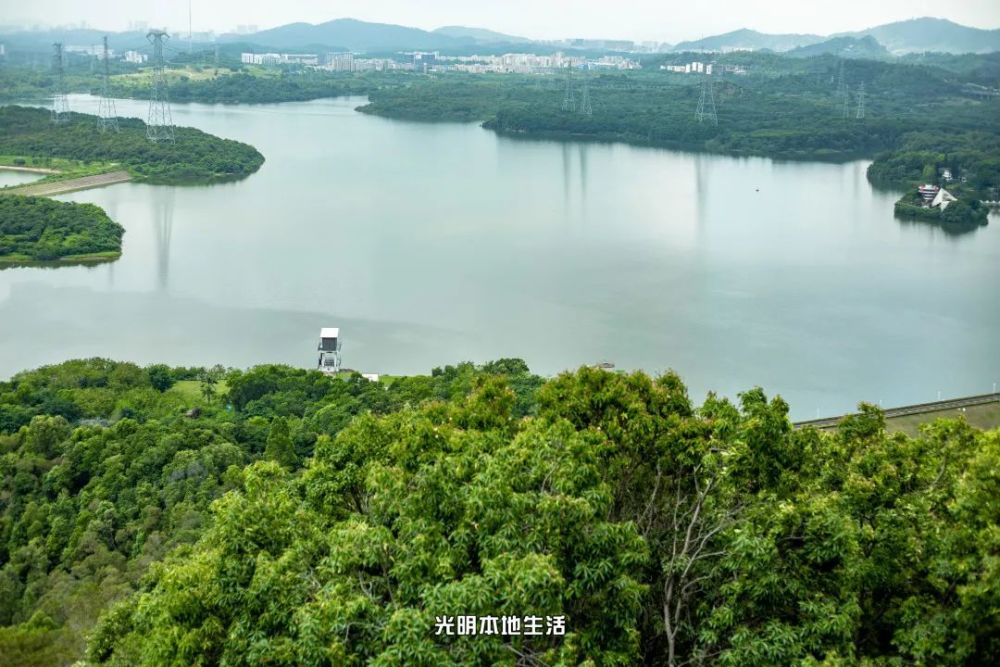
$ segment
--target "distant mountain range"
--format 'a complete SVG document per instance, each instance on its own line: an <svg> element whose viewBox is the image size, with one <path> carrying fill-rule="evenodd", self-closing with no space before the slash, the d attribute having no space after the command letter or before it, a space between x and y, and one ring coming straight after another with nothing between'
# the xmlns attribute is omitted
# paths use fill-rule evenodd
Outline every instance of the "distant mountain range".
<svg viewBox="0 0 1000 667"><path fill-rule="evenodd" d="M787 55L798 57L807 57L828 54L844 58L882 59L891 57L890 51L871 35L862 37L854 37L848 36L836 37L817 43L788 50Z"/></svg>
<svg viewBox="0 0 1000 667"><path fill-rule="evenodd" d="M720 51L744 49L790 52L798 56L832 53L845 56L874 58L928 51L959 53L1000 51L1000 29L988 30L962 26L945 19L921 18L887 24L864 30L825 37L813 34L771 34L745 29L676 44L672 51ZM571 44L542 43L481 28L458 26L447 26L431 31L391 24L374 23L345 18L319 24L293 23L247 35L225 34L218 41L232 48L256 48L289 51L349 50L357 52L389 52L409 50L467 52L478 48L495 50L508 48L520 50L572 48ZM43 31L19 31L0 35L0 40L9 50L49 51L53 41L61 41L68 45L96 45L105 33L97 30L74 30L54 29ZM112 35L112 48L117 50L148 47L143 33L129 32ZM576 40L582 44L602 44L603 40Z"/></svg>
<svg viewBox="0 0 1000 667"><path fill-rule="evenodd" d="M945 19L931 18L926 17L891 23L843 35L856 37L871 36L895 55L908 53L932 51L955 53L986 53L1000 50L1000 29L987 30L963 26Z"/></svg>
<svg viewBox="0 0 1000 667"><path fill-rule="evenodd" d="M466 43L466 41L449 35L437 34L420 29L389 24L373 23L352 19L336 19L322 24L293 23L247 35L224 35L221 41L248 41L275 49L294 49L313 46L359 51L428 50L456 47Z"/></svg>
<svg viewBox="0 0 1000 667"><path fill-rule="evenodd" d="M783 51L824 41L826 37L810 34L768 34L749 29L740 29L731 32L691 41L680 42L673 47L673 51L716 51L745 49L750 50L762 50Z"/></svg>
<svg viewBox="0 0 1000 667"><path fill-rule="evenodd" d="M829 45L820 49L818 53L834 52L839 49L850 46L851 42L833 42L838 38L873 38L892 55L930 51L954 53L986 53L1000 50L1000 29L988 30L959 25L946 19L921 18L891 23L860 31L835 34L831 38L810 34L770 34L744 29L675 45L673 51L718 51L740 49L767 50L785 52L823 43ZM873 48L870 43L855 45L862 50Z"/></svg>
<svg viewBox="0 0 1000 667"><path fill-rule="evenodd" d="M248 41L278 49L296 49L306 45L366 52L387 52L401 50L435 50L458 49L477 45L516 44L530 43L528 39L508 35L484 29L459 26L449 26L430 31L390 24L373 23L352 19L338 19L319 24L294 23L248 35L224 35L222 41Z"/></svg>
<svg viewBox="0 0 1000 667"><path fill-rule="evenodd" d="M476 43L485 44L493 44L508 43L512 44L533 42L529 39L505 34L486 29L460 26L447 26L435 29L432 33L459 39L472 41Z"/></svg>

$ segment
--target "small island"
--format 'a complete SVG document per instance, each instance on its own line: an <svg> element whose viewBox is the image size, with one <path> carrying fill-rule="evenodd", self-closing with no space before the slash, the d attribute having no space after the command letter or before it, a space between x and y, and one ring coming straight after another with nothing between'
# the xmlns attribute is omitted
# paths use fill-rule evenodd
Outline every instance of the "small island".
<svg viewBox="0 0 1000 667"><path fill-rule="evenodd" d="M96 205L56 201L42 197L24 196L1 196L0 201L0 266L38 262L94 263L116 259L120 256L124 228L109 218L103 210Z"/></svg>

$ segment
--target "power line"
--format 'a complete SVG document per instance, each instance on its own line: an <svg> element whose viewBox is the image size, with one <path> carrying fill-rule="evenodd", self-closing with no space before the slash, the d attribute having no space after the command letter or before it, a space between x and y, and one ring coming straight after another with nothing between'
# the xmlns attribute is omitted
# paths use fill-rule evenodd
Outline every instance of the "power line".
<svg viewBox="0 0 1000 667"><path fill-rule="evenodd" d="M69 107L65 84L63 45L60 41L53 44L52 68L56 78L51 116L52 122L57 123L65 122L68 118Z"/></svg>
<svg viewBox="0 0 1000 667"><path fill-rule="evenodd" d="M174 132L164 72L163 51L163 38L170 38L164 30L151 30L147 35L147 39L153 44L153 64L152 87L147 122L147 138L153 142L174 142Z"/></svg>
<svg viewBox="0 0 1000 667"><path fill-rule="evenodd" d="M119 128L114 100L111 97L109 91L109 61L108 36L103 36L103 72L98 114L98 127L101 132L105 132L109 130L118 132Z"/></svg>
<svg viewBox="0 0 1000 667"><path fill-rule="evenodd" d="M856 119L865 119L865 86L864 82L861 82L858 87L857 96L858 98L856 110Z"/></svg>

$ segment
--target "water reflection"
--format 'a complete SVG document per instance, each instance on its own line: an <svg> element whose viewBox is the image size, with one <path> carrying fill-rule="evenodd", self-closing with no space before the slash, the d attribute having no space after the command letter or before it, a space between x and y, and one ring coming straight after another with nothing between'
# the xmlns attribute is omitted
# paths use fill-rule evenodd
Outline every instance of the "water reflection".
<svg viewBox="0 0 1000 667"><path fill-rule="evenodd" d="M564 202L568 208L570 196L570 144L563 142L561 148L562 157L563 177Z"/></svg>
<svg viewBox="0 0 1000 667"><path fill-rule="evenodd" d="M153 205L153 215L154 237L156 248L158 285L161 290L165 290L168 284L170 259L170 250L173 224L175 191L172 187L152 188L151 200Z"/></svg>
<svg viewBox="0 0 1000 667"><path fill-rule="evenodd" d="M957 238L977 231L981 228L986 227L987 223L980 224L976 223L944 223L936 221L926 220L914 218L906 218L896 217L896 220L904 227L916 229L919 228L926 228L940 230L940 234L949 238ZM934 230L933 235L939 235Z"/></svg>

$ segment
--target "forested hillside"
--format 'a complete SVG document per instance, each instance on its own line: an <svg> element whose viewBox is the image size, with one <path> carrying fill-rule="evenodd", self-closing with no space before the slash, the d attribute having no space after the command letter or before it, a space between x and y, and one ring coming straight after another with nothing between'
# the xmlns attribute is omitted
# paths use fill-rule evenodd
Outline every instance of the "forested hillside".
<svg viewBox="0 0 1000 667"><path fill-rule="evenodd" d="M96 129L97 117L88 114L68 113L64 122L52 124L49 110L15 106L2 106L0 110L0 155L37 158L63 158L86 162L120 163L138 178L157 183L201 183L242 178L256 171L264 161L263 156L251 146L232 140L222 139L193 128L179 127L175 129L175 142L152 142L147 139L145 122L137 119L119 118L120 132L97 133Z"/></svg>
<svg viewBox="0 0 1000 667"><path fill-rule="evenodd" d="M69 664L85 655L87 664L131 665L258 664L285 665L589 665L990 664L1000 653L1000 507L1000 432L981 433L958 421L934 423L917 439L886 433L881 412L868 405L831 433L792 429L784 401L750 389L734 404L711 395L698 407L676 375L617 374L587 368L543 382L516 360L452 367L381 383L268 365L243 371L179 369L90 360L25 372L0 385L0 615L0 654L20 665ZM441 633L448 620L467 616L563 618L565 633Z"/></svg>

